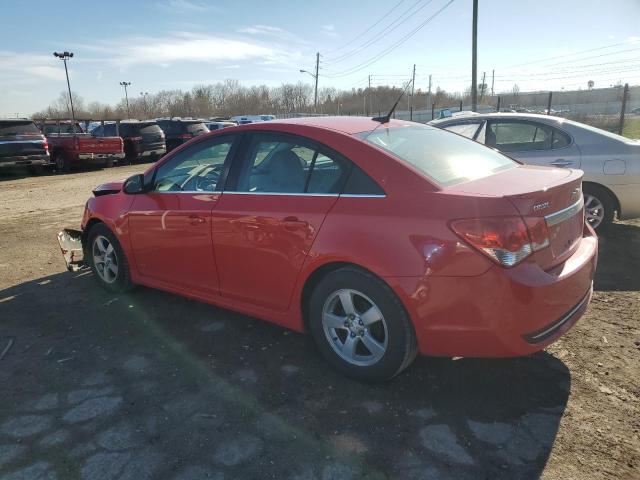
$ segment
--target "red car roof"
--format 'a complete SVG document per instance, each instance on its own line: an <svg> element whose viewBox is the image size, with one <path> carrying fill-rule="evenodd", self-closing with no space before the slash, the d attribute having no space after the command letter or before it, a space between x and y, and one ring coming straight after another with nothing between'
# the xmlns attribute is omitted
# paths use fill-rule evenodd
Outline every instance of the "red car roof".
<svg viewBox="0 0 640 480"><path fill-rule="evenodd" d="M318 117L308 117L285 119L266 122L263 124L295 124L335 130L350 134L354 134L372 130L381 124L375 121L370 117L354 116L320 116ZM391 120L388 125L396 126L407 125L413 123L402 120ZM248 124L248 126L262 124Z"/></svg>

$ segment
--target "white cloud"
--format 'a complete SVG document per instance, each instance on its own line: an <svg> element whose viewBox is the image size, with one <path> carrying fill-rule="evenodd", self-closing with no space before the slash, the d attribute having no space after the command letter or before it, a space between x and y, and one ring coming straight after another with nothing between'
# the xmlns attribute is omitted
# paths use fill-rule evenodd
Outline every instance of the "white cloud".
<svg viewBox="0 0 640 480"><path fill-rule="evenodd" d="M321 32L325 35L334 38L336 38L340 36L335 30L335 26L331 24L329 24L321 26Z"/></svg>
<svg viewBox="0 0 640 480"><path fill-rule="evenodd" d="M640 43L640 36L629 36L627 39L628 42L633 44L637 44Z"/></svg>
<svg viewBox="0 0 640 480"><path fill-rule="evenodd" d="M60 61L51 55L39 55L13 52L11 51L0 51L0 84L32 84L44 80L63 80L65 77L64 69Z"/></svg>
<svg viewBox="0 0 640 480"><path fill-rule="evenodd" d="M305 45L308 43L296 35L282 28L268 25L256 24L238 30L239 33L255 36L269 37L290 43L294 42L300 45Z"/></svg>

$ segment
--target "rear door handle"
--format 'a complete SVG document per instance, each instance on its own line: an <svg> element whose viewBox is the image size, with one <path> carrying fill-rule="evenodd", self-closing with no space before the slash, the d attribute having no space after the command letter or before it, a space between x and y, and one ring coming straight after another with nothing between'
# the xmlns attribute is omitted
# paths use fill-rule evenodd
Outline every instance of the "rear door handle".
<svg viewBox="0 0 640 480"><path fill-rule="evenodd" d="M549 164L560 167L564 167L572 164L572 162L564 159L557 159L552 162Z"/></svg>
<svg viewBox="0 0 640 480"><path fill-rule="evenodd" d="M193 214L188 216L191 225L197 225L204 224L206 219L198 215Z"/></svg>
<svg viewBox="0 0 640 480"><path fill-rule="evenodd" d="M305 227L309 224L307 222L299 220L297 217L293 216L288 216L283 219L284 228L288 230L296 230L300 228L301 227Z"/></svg>

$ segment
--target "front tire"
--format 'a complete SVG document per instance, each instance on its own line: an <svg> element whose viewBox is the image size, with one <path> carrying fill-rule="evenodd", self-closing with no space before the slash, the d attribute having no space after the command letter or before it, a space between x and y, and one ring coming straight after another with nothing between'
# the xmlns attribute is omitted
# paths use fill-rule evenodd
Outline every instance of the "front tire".
<svg viewBox="0 0 640 480"><path fill-rule="evenodd" d="M403 306L390 288L382 280L367 272L356 268L346 267L330 273L320 281L312 293L309 305L309 324L311 333L319 350L329 363L344 374L359 381L372 382L379 382L391 379L411 364L417 353L417 344L412 324Z"/></svg>
<svg viewBox="0 0 640 480"><path fill-rule="evenodd" d="M112 292L118 293L125 292L133 288L130 273L129 264L125 254L117 238L106 225L99 223L91 228L88 235L85 256L98 282L104 288Z"/></svg>
<svg viewBox="0 0 640 480"><path fill-rule="evenodd" d="M53 162L57 173L68 173L70 170L70 162L66 159L64 154L61 152L55 152Z"/></svg>
<svg viewBox="0 0 640 480"><path fill-rule="evenodd" d="M585 207L585 219L595 231L602 231L610 226L614 219L616 207L615 201L608 191L603 188L596 185L583 185L583 191Z"/></svg>

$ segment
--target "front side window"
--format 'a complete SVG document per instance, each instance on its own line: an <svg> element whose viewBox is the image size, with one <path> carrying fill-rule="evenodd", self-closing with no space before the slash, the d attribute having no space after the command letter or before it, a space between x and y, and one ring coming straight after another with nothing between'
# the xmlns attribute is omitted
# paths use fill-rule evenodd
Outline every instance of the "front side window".
<svg viewBox="0 0 640 480"><path fill-rule="evenodd" d="M301 138L266 133L264 134L255 134L247 151L247 158L240 175L236 190L242 192L287 193L312 194L339 193L349 166L347 161L334 154L322 151L319 145Z"/></svg>
<svg viewBox="0 0 640 480"><path fill-rule="evenodd" d="M509 158L468 139L456 135L452 135L440 129L424 125L412 125L386 128L379 127L370 132L358 133L357 137L385 151L416 168L426 176L440 186L448 186L488 176L499 171L515 167L517 163Z"/></svg>
<svg viewBox="0 0 640 480"><path fill-rule="evenodd" d="M485 142L487 146L494 147L505 152L518 152L536 150L547 150L551 148L552 144L552 129L545 125L534 123L501 121L503 122L491 122L486 135Z"/></svg>
<svg viewBox="0 0 640 480"><path fill-rule="evenodd" d="M213 192L218 188L224 165L229 155L235 138L218 139L200 142L184 150L167 162L158 167L154 180L154 190L160 192Z"/></svg>
<svg viewBox="0 0 640 480"><path fill-rule="evenodd" d="M471 139L475 137L477 131L481 124L480 122L466 122L463 123L445 126L444 129L461 135Z"/></svg>

